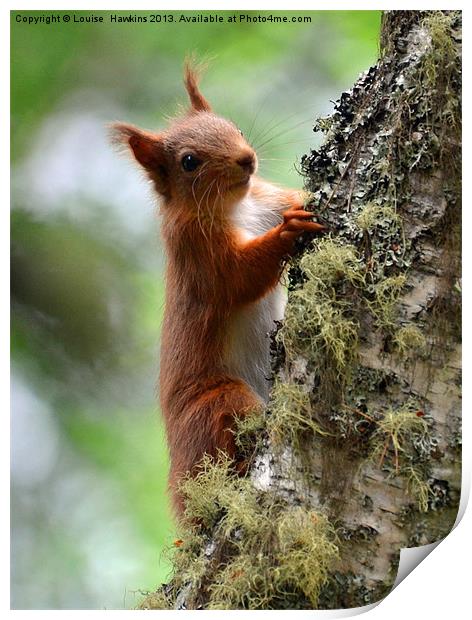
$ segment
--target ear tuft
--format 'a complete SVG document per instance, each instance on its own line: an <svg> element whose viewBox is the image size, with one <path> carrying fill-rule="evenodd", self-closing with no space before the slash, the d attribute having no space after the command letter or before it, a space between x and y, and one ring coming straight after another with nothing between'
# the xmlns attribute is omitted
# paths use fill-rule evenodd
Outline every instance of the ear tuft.
<svg viewBox="0 0 472 620"><path fill-rule="evenodd" d="M194 57L187 57L184 66L184 83L191 102L193 111L211 111L211 107L209 103L201 93L198 87L198 83L201 75L206 67L203 64L197 65Z"/></svg>

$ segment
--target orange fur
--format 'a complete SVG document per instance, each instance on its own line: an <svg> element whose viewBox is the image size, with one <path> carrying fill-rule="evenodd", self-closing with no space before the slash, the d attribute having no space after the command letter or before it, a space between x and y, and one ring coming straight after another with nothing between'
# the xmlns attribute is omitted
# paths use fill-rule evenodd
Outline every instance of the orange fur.
<svg viewBox="0 0 472 620"><path fill-rule="evenodd" d="M145 132L130 125L116 124L115 131L121 141L127 142L139 163L144 167L162 199L162 231L167 257L165 314L162 330L160 376L160 401L166 425L171 462L169 483L177 515L181 515L184 507L177 486L183 474L195 471L204 453L214 456L222 449L233 459L237 458L233 433L234 419L261 405L261 398L242 380L228 371L225 355L228 345L228 329L233 316L238 310L263 298L278 284L284 259L292 252L295 239L304 231L319 233L324 227L311 221L313 214L303 211L299 192L275 187L254 177L257 165L255 153L234 125L214 114L198 88L196 76L188 65L185 72L185 83L192 105L191 110L160 134ZM233 224L230 216L247 194L258 200L270 200L275 210L283 214L283 221L263 234L251 239ZM199 160L199 166L191 172L183 170L183 158L190 155Z"/></svg>

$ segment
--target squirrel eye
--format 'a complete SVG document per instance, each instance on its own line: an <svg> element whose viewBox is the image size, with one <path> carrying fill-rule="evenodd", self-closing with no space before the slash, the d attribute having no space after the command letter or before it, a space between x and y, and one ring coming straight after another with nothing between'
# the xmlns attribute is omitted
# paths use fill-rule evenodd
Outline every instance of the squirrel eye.
<svg viewBox="0 0 472 620"><path fill-rule="evenodd" d="M190 154L187 154L182 158L181 163L182 167L186 172L190 172L196 170L197 167L201 164L201 160L200 160L196 157Z"/></svg>

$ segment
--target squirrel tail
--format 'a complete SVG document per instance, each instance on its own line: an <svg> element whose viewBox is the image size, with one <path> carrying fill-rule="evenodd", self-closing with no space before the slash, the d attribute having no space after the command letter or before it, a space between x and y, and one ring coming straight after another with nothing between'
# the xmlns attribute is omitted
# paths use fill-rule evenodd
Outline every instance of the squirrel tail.
<svg viewBox="0 0 472 620"><path fill-rule="evenodd" d="M198 472L198 466L205 453L216 460L221 451L235 461L235 470L240 474L244 472L244 463L237 463L237 450L234 433L236 417L242 417L249 414L262 405L261 401L245 382L227 376L208 378L203 385L196 386L196 390L184 406L181 402L175 405L185 413L174 427L170 434L170 449L171 465L169 477L169 484L174 510L178 517L182 516L185 508L185 500L180 490L180 482L187 471L194 475ZM190 436L192 441L187 441ZM185 437L186 441L180 441Z"/></svg>

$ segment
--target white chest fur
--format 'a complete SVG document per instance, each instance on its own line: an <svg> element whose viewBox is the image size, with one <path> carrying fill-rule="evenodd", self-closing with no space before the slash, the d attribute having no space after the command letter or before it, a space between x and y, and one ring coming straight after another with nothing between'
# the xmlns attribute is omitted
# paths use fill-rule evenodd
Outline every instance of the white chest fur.
<svg viewBox="0 0 472 620"><path fill-rule="evenodd" d="M225 357L225 363L230 373L246 381L252 388L265 402L268 398L270 386L269 380L270 372L270 343L269 334L275 327L274 321L283 319L286 300L286 295L283 287L279 285L262 299L246 307L235 314L232 320L228 344ZM274 208L274 204L267 204L247 196L240 204L234 215L234 221L238 228L244 230L248 239L264 233L281 221L280 211Z"/></svg>

